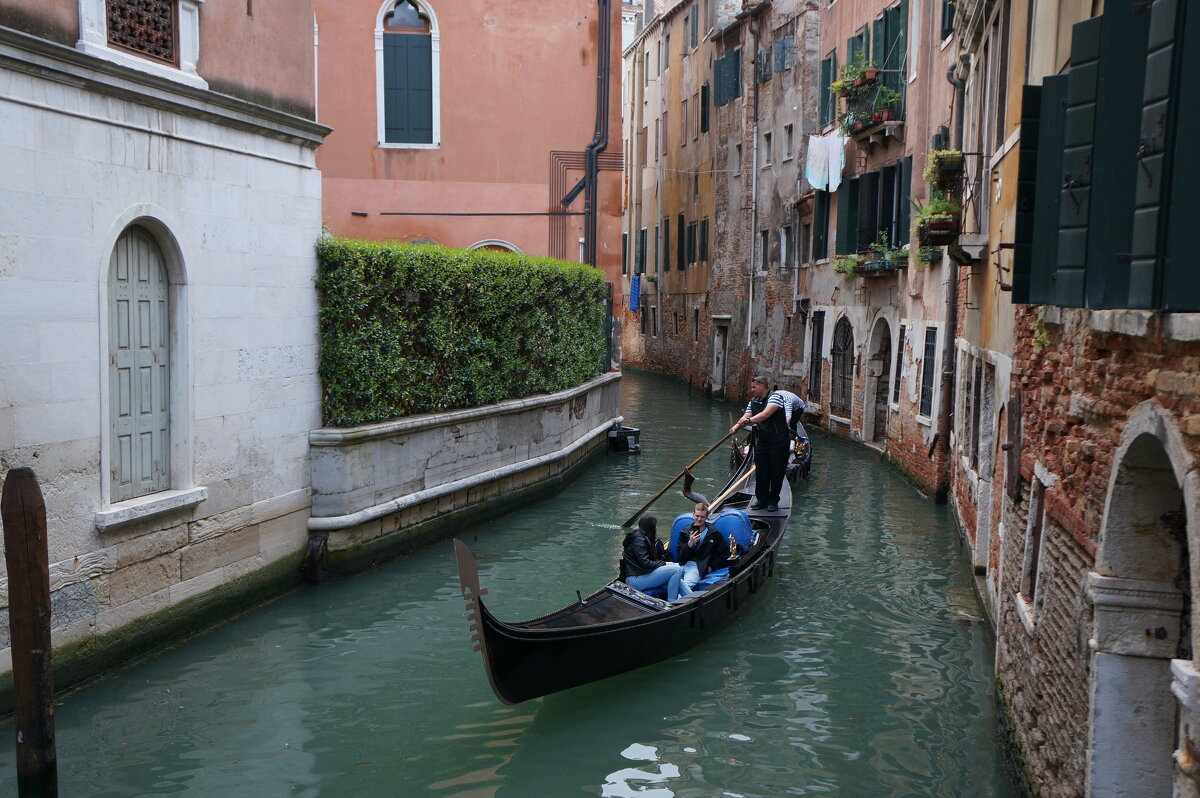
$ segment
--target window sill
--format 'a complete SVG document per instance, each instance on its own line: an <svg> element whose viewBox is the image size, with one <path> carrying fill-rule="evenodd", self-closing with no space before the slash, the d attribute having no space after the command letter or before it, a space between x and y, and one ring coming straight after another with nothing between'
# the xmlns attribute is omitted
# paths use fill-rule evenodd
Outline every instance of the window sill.
<svg viewBox="0 0 1200 798"><path fill-rule="evenodd" d="M440 148L440 143L404 143L378 142L378 147L382 149L424 149L428 150Z"/></svg>
<svg viewBox="0 0 1200 798"><path fill-rule="evenodd" d="M828 415L828 419L832 421L850 426L852 422L849 418L835 415L831 413Z"/></svg>
<svg viewBox="0 0 1200 798"><path fill-rule="evenodd" d="M918 414L915 417L916 422L921 425L927 427L931 427L932 423L932 419L931 417Z"/></svg>
<svg viewBox="0 0 1200 798"><path fill-rule="evenodd" d="M77 49L88 55L141 72L146 73L195 88L208 90L208 83L196 73L140 57L90 41L80 40L77 44Z"/></svg>
<svg viewBox="0 0 1200 798"><path fill-rule="evenodd" d="M203 486L194 488L164 491L116 503L95 514L95 524L98 531L103 532L110 531L135 522L151 518L174 511L194 507L207 499L207 488Z"/></svg>

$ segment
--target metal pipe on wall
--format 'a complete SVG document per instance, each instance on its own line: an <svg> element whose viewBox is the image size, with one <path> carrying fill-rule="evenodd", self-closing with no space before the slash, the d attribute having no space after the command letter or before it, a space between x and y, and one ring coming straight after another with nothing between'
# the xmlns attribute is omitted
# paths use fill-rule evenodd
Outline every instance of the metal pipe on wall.
<svg viewBox="0 0 1200 798"><path fill-rule="evenodd" d="M597 0L598 19L598 53L595 133L585 150L585 197L584 262L595 266L597 259L597 226L598 182L598 155L607 148L608 142L609 75L611 71L611 0Z"/></svg>

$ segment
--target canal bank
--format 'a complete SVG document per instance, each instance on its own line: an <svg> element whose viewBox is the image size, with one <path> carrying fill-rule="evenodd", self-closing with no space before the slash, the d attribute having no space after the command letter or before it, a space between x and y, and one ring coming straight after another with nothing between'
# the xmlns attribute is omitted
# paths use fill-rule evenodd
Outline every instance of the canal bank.
<svg viewBox="0 0 1200 798"><path fill-rule="evenodd" d="M921 498L890 469L841 440L820 437L813 477L797 489L798 508L781 549L774 588L736 626L681 657L606 681L509 708L496 702L471 643L448 540L427 546L377 568L318 587L304 587L66 697L58 708L60 773L64 793L109 796L178 794L248 796L496 795L634 794L779 796L784 794L1011 796L994 718L992 650L947 511ZM728 409L664 379L629 372L622 380L622 413L642 431L643 454L599 456L558 494L463 531L478 557L490 605L503 619L535 618L612 575L620 549L620 522L729 428ZM697 489L711 496L725 472L716 454L699 466ZM651 510L664 519L687 509L688 502L672 491ZM0 795L12 788L12 751L0 751Z"/></svg>

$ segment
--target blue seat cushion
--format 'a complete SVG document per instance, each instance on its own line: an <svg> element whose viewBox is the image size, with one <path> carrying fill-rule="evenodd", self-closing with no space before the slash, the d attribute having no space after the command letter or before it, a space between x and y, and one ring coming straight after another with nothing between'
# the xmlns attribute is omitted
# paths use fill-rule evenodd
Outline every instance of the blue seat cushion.
<svg viewBox="0 0 1200 798"><path fill-rule="evenodd" d="M728 578L730 570L726 567L709 573L697 584L697 587L702 587L714 584Z"/></svg>

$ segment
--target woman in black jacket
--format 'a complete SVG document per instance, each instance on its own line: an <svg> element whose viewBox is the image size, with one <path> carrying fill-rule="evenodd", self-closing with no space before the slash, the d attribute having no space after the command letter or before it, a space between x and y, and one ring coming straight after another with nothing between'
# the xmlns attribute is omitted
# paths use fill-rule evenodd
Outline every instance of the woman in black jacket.
<svg viewBox="0 0 1200 798"><path fill-rule="evenodd" d="M666 560L661 553L656 540L657 517L647 515L640 518L636 529L630 531L624 539L621 565L622 579L634 589L645 590L666 585L668 601L674 601L680 594L687 595L692 591L681 588L682 565Z"/></svg>

